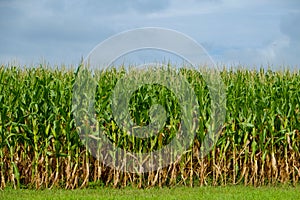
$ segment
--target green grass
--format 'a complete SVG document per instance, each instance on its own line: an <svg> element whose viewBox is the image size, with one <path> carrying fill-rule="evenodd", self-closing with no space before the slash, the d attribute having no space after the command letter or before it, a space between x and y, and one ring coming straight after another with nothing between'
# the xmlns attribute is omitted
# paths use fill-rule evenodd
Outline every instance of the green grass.
<svg viewBox="0 0 300 200"><path fill-rule="evenodd" d="M269 187L265 186L256 188L251 186L239 186L213 187L209 186L207 187L196 187L192 188L184 187L166 188L158 189L160 188L144 189L145 190L128 188L122 189L105 188L68 190L59 189L59 190L21 190L6 189L0 192L0 199L10 200L11 199L31 199L35 200L42 199L86 199L84 200L93 199L157 199L161 200L166 199L207 199L205 200L214 199L249 199L253 200L257 199L261 200L272 199L300 199L300 186L294 187L285 186L277 187Z"/></svg>

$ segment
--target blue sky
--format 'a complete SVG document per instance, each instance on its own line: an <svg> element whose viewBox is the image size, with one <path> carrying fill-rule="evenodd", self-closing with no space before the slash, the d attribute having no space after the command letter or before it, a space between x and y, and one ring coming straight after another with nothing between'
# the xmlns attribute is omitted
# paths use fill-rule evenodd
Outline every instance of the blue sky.
<svg viewBox="0 0 300 200"><path fill-rule="evenodd" d="M54 64L77 65L98 43L115 34L130 29L144 27L160 27L177 30L191 37L203 46L217 63L232 65L240 64L248 66L257 66L271 64L277 67L281 65L300 66L300 0L250 0L246 1L236 0L125 0L89 0L85 1L79 0L0 0L0 63L15 62L28 65L35 64L45 61Z"/></svg>

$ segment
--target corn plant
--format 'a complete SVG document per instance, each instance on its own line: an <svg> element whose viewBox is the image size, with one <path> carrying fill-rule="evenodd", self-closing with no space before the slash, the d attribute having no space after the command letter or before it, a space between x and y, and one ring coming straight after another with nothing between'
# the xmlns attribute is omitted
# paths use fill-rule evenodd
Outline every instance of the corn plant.
<svg viewBox="0 0 300 200"><path fill-rule="evenodd" d="M80 138L74 120L72 109L72 92L76 76L76 71L64 68L56 69L41 65L35 68L8 66L0 66L0 187L4 188L9 185L15 188L42 188L63 187L69 189L84 187L95 184L117 187L131 186L136 187L143 187L183 185L191 186L200 185L216 185L239 184L259 186L268 184L287 183L297 184L300 176L300 155L299 151L300 137L300 77L298 71L273 71L269 69L251 70L242 69L234 70L224 70L220 72L223 81L226 86L226 118L224 126L219 137L210 153L204 157L200 157L201 145L208 132L209 125L208 121L212 118L209 90L199 70L193 70L182 67L178 71L189 83L195 92L199 106L199 124L193 144L179 159L175 160L168 166L146 173L131 173L109 167L93 156L89 150L85 148L85 141ZM171 90L158 84L141 86L132 94L129 104L129 111L132 121L139 126L148 125L151 121L149 110L151 106L159 104L164 108L167 114L167 119L159 133L149 138L138 138L130 135L117 124L112 114L111 99L115 85L127 73L125 68L112 68L106 71L99 71L95 72L97 87L95 91L95 106L97 125L94 129L89 142L93 143L100 131L117 146L123 148L129 156L132 152L141 153L150 152L161 148L172 141L178 131L183 112L176 96ZM97 151L96 155L105 155L105 152ZM106 155L106 159L111 158L116 155ZM99 143L98 149L106 149Z"/></svg>

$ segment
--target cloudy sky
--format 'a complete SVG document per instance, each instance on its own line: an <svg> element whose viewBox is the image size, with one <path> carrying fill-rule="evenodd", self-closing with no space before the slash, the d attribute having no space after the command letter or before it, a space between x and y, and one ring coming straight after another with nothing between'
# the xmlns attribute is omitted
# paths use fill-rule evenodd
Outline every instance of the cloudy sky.
<svg viewBox="0 0 300 200"><path fill-rule="evenodd" d="M100 42L113 35L130 29L144 27L161 27L175 30L190 36L204 47L216 62L229 65L238 64L249 66L258 66L270 64L276 67L282 65L295 67L300 65L300 0L294 0L183 0L86 0L0 0L0 63L15 62L28 65L35 64L45 61L54 64L76 65Z"/></svg>

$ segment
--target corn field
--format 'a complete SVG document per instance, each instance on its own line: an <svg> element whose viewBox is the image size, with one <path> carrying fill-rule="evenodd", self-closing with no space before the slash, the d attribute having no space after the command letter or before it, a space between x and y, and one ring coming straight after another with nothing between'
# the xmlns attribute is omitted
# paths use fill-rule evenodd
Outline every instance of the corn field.
<svg viewBox="0 0 300 200"><path fill-rule="evenodd" d="M190 186L244 184L256 186L282 184L298 184L300 176L300 155L299 151L300 141L300 76L299 71L285 71L277 72L262 69L258 70L221 70L221 76L226 87L226 119L218 141L208 155L202 158L199 154L200 145L207 130L207 121L210 117L210 100L209 91L199 71L182 68L178 72L187 79L197 96L200 110L199 127L192 146L182 157L166 167L146 173L132 173L120 171L106 166L99 160L95 159L85 147L80 138L76 129L72 112L72 91L77 72L70 69L52 69L42 66L31 68L8 66L0 66L0 189L11 185L15 188L64 188L69 189L80 188L94 185L116 187L124 187L129 186L141 188L183 185ZM138 152L152 151L169 143L177 129L181 111L175 97L169 89L156 85L147 85L142 87L133 94L129 105L131 116L138 125L145 125L149 123L148 110L153 103L161 104L169 114L166 124L159 134L149 139L138 139L129 136L117 126L111 114L110 97L116 83L126 73L122 68L118 69L113 68L105 72L98 72L99 80L95 98L95 108L99 125L109 138L129 151Z"/></svg>

